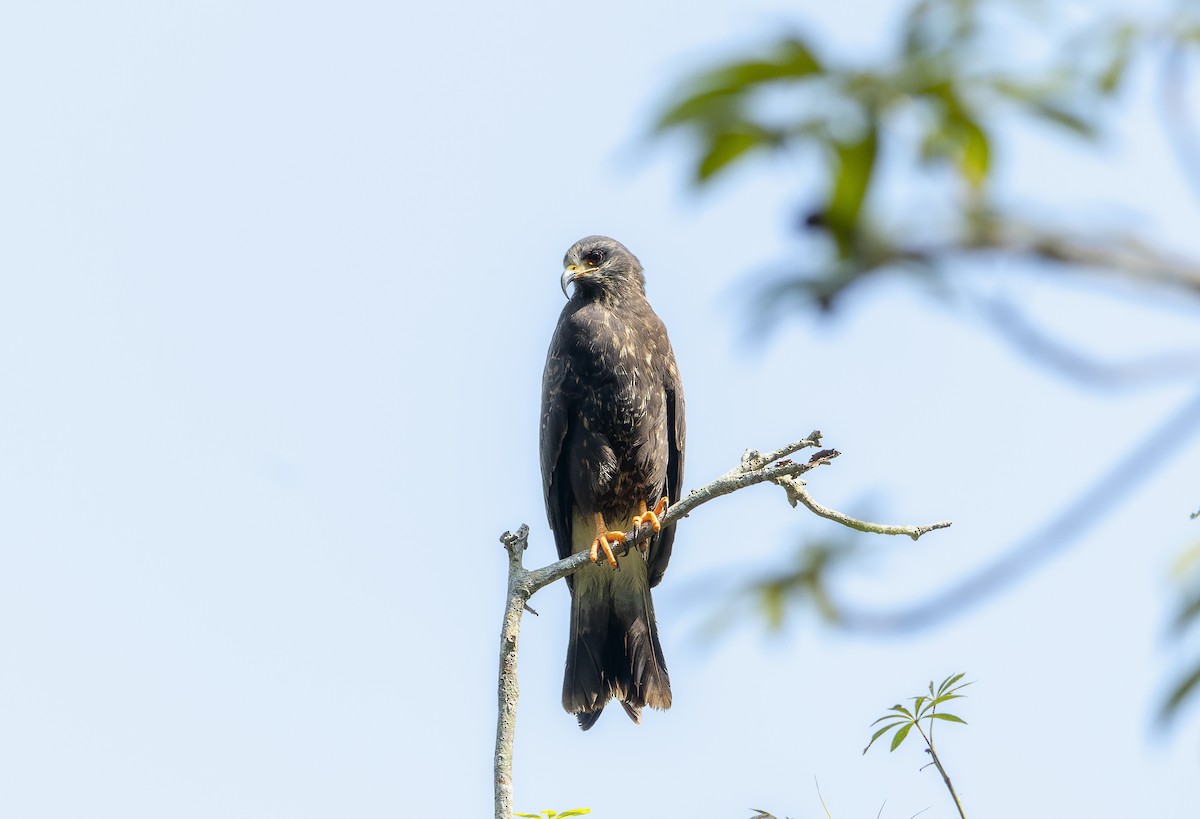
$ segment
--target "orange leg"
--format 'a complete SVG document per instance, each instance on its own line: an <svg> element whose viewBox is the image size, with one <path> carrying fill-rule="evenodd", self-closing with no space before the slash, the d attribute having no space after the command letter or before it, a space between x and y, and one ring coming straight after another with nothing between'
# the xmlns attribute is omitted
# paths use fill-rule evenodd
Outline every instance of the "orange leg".
<svg viewBox="0 0 1200 819"><path fill-rule="evenodd" d="M594 517L596 528L596 536L590 550L590 558L593 563L599 562L599 552L603 552L607 561L612 568L618 568L618 563L609 543L625 543L626 537L623 532L609 531L601 513L597 512Z"/></svg>
<svg viewBox="0 0 1200 819"><path fill-rule="evenodd" d="M639 502L640 510L639 514L632 518L632 522L636 528L640 528L643 523L649 522L654 532L659 532L661 529L659 518L666 510L668 503L668 498L664 496L658 502L653 510L649 510L644 502ZM647 542L643 540L643 545Z"/></svg>

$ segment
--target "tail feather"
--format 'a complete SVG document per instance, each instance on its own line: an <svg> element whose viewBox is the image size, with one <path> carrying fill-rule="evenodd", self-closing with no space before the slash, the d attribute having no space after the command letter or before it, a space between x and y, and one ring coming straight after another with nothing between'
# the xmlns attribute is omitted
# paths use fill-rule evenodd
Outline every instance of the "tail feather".
<svg viewBox="0 0 1200 819"><path fill-rule="evenodd" d="M612 618L616 633L623 636L622 643L617 648L614 665L622 671L619 695L622 701L638 708L646 705L658 709L668 709L671 704L670 684L662 649L658 637L653 607L648 584L623 593L619 586L614 587Z"/></svg>
<svg viewBox="0 0 1200 819"><path fill-rule="evenodd" d="M576 715L580 729L585 731L590 729L598 720L603 710L604 705L601 705L594 710L581 712Z"/></svg>
<svg viewBox="0 0 1200 819"><path fill-rule="evenodd" d="M606 605L598 605L595 577L588 577L596 567L586 567L577 573L575 587L572 592L571 621L563 689L563 708L571 713L580 715L581 727L585 730L593 724L613 692L613 678L608 671L609 663L606 649L608 642L610 620ZM594 713L595 715L586 726L582 715Z"/></svg>
<svg viewBox="0 0 1200 819"><path fill-rule="evenodd" d="M615 573L605 565L589 565L576 573L572 597L571 624L563 691L563 707L569 712L577 715L581 729L586 730L594 724L608 701L614 697L621 701L625 711L635 723L639 722L643 706L666 710L671 704L670 682L657 630L645 563L638 552L621 557L621 570Z"/></svg>

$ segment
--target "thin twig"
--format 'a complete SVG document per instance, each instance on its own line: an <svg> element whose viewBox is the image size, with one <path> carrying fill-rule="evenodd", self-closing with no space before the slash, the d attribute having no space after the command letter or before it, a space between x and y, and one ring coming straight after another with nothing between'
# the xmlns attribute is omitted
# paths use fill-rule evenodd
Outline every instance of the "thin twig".
<svg viewBox="0 0 1200 819"><path fill-rule="evenodd" d="M869 533L888 535L906 535L915 540L931 531L946 528L952 525L952 521L942 521L925 525L903 525L879 524L858 520L836 510L821 505L806 491L804 482L789 476L774 481L787 490L789 501L793 507L800 503L819 516L832 520L852 529Z"/></svg>

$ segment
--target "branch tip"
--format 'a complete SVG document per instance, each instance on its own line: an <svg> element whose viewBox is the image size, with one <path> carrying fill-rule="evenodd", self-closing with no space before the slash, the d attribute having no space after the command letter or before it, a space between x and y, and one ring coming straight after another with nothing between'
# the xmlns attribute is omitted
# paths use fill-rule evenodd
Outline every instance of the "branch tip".
<svg viewBox="0 0 1200 819"><path fill-rule="evenodd" d="M770 480L785 489L790 504L795 507L799 502L815 514L838 523L849 528L868 533L890 535L907 535L915 541L928 532L949 527L951 521L942 521L926 525L900 525L880 524L859 520L839 511L824 506L816 501L807 491L805 482L788 475L781 475Z"/></svg>
<svg viewBox="0 0 1200 819"><path fill-rule="evenodd" d="M515 534L510 531L506 531L501 535L499 539L506 549L511 550L519 544L522 550L527 548L529 532L529 525L522 523Z"/></svg>

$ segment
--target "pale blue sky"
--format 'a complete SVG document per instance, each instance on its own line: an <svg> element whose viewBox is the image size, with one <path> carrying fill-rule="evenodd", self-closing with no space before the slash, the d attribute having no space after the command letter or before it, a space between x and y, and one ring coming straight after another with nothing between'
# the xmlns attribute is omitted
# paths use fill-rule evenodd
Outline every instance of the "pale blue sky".
<svg viewBox="0 0 1200 819"><path fill-rule="evenodd" d="M644 261L650 298L670 330L688 391L688 487L728 470L746 447L772 447L819 427L844 456L809 482L820 501L903 523L953 518L955 527L921 541L871 540L878 557L843 579L846 593L868 605L919 599L1045 522L1188 395L1182 387L1121 396L1078 389L1034 368L960 314L900 281L862 293L832 323L805 316L758 346L745 342L755 274L798 251L789 229L813 182L791 163L765 163L692 197L679 142L650 148L640 138L675 77L797 22L841 54L878 45L898 13L894 3L712 2L422 5L231 2L20 4L0 15L0 362L5 398L0 408L0 815L18 817L279 817L490 815L496 660L506 564L496 537L525 521L533 527L529 564L552 559L537 469L537 413L542 362L558 310L561 254L580 235L607 232ZM1169 562L1197 536L1194 439L1081 542L1014 589L936 630L890 641L831 632L804 615L779 637L747 623L713 645L699 635L722 591L788 562L800 540L841 534L763 487L702 509L685 522L656 603L676 704L635 728L617 710L584 735L559 706L568 596L561 585L539 593L523 631L515 797L519 811L589 806L600 819L672 816L818 815L815 776L835 817L953 814L936 775L915 748L860 756L870 722L894 701L955 670L978 681L942 736L944 756L972 816L1189 816L1200 802L1196 708L1165 741L1150 730L1156 699L1186 656L1161 638L1173 599ZM1195 253L1196 202L1179 180L1155 121L1148 75L1115 143L1094 151L1038 131L1019 134L1001 161L1003 190L1149 230ZM1193 312L1152 310L1024 279L999 286L1067 334L1115 355L1200 343Z"/></svg>

